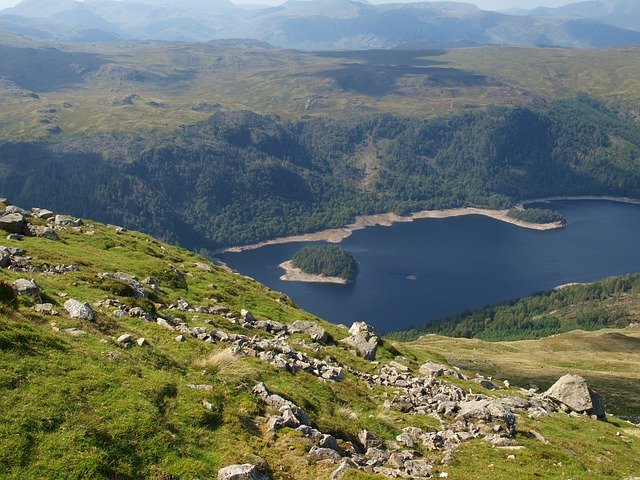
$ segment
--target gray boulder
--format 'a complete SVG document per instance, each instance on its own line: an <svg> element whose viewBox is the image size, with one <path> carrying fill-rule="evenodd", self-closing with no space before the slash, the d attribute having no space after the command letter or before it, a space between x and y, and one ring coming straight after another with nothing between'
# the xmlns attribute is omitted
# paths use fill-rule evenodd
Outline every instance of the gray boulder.
<svg viewBox="0 0 640 480"><path fill-rule="evenodd" d="M248 464L240 464L238 465L232 465L222 468L218 472L218 480L270 480L270 475L260 471L256 465Z"/></svg>
<svg viewBox="0 0 640 480"><path fill-rule="evenodd" d="M341 461L342 457L337 451L333 449L314 446L309 452L309 456L316 460L320 461L325 460L330 460L334 462Z"/></svg>
<svg viewBox="0 0 640 480"><path fill-rule="evenodd" d="M26 219L21 213L10 213L0 216L0 229L4 230L10 233L22 234L25 230L27 224Z"/></svg>
<svg viewBox="0 0 640 480"><path fill-rule="evenodd" d="M89 305L78 300L74 299L69 299L64 303L64 307L71 318L77 318L90 321L95 320L95 315L93 311Z"/></svg>
<svg viewBox="0 0 640 480"><path fill-rule="evenodd" d="M349 330L351 336L343 340L343 342L353 347L357 355L362 357L367 360L374 360L377 351L377 347L379 343L379 339L372 327L363 322L355 322Z"/></svg>
<svg viewBox="0 0 640 480"><path fill-rule="evenodd" d="M603 405L603 400L598 394L589 389L585 379L581 376L568 374L562 377L543 394L543 396L564 405L573 412L584 413L602 418L606 416Z"/></svg>
<svg viewBox="0 0 640 480"><path fill-rule="evenodd" d="M54 212L51 211L46 209L36 208L32 208L31 213L32 217L39 218L47 220L50 218L56 217L55 216Z"/></svg>
<svg viewBox="0 0 640 480"><path fill-rule="evenodd" d="M26 295L31 296L37 298L41 298L41 293L39 288L34 281L25 279L18 279L11 284L16 293L20 295Z"/></svg>
<svg viewBox="0 0 640 480"><path fill-rule="evenodd" d="M132 346L134 342L134 337L130 334L124 334L119 337L116 341L119 345L125 348L128 348Z"/></svg>

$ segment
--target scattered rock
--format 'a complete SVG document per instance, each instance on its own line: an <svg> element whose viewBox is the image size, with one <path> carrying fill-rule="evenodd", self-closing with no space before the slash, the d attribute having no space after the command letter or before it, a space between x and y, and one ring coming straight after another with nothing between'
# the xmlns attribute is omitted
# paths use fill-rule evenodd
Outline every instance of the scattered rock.
<svg viewBox="0 0 640 480"><path fill-rule="evenodd" d="M144 338L139 338L136 342L138 346L142 347L147 346L149 346L149 342Z"/></svg>
<svg viewBox="0 0 640 480"><path fill-rule="evenodd" d="M181 343L186 341L186 339L184 335L178 335L175 339L176 341Z"/></svg>
<svg viewBox="0 0 640 480"><path fill-rule="evenodd" d="M242 464L240 465L230 465L219 470L218 475L218 480L270 480L270 476L267 474L260 471L256 465L248 464Z"/></svg>
<svg viewBox="0 0 640 480"><path fill-rule="evenodd" d="M92 321L95 320L95 315L93 311L89 305L85 303L79 301L75 299L68 299L64 304L64 308L68 313L70 317L75 318Z"/></svg>

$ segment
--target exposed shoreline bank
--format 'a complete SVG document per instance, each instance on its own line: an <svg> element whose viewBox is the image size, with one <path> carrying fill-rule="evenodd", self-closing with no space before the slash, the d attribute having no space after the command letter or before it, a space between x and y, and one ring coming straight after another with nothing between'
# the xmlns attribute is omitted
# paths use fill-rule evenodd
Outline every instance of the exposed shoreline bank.
<svg viewBox="0 0 640 480"><path fill-rule="evenodd" d="M223 249L216 253L239 253L245 251L258 249L264 246L300 242L313 242L324 241L330 243L339 243L350 236L355 231L374 226L391 226L396 223L412 222L416 220L432 218L437 219L456 217L470 215L479 215L488 217L524 228L543 231L563 228L564 225L560 222L541 224L526 222L512 218L507 215L509 210L494 210L471 207L461 207L452 209L419 211L407 216L402 216L392 213L357 216L354 222L342 228L328 229L312 233L277 238L250 245L230 247Z"/></svg>
<svg viewBox="0 0 640 480"><path fill-rule="evenodd" d="M542 203L556 201L569 201L592 200L612 201L613 202L640 205L640 199L637 199L629 197L601 196L555 196L551 197L546 197L519 201L518 205L524 205L534 203Z"/></svg>
<svg viewBox="0 0 640 480"><path fill-rule="evenodd" d="M280 277L280 280L287 281L309 282L314 283L329 283L345 285L348 283L345 279L338 277L334 277L310 274L304 272L300 269L293 266L292 261L285 261L278 266L286 272Z"/></svg>

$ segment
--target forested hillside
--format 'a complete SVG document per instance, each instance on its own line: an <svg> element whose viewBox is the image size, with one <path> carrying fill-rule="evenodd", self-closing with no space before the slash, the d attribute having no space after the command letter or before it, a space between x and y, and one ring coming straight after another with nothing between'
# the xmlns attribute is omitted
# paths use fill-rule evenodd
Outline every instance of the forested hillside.
<svg viewBox="0 0 640 480"><path fill-rule="evenodd" d="M129 135L103 135L88 139L80 137L66 143L0 143L0 191L12 200L28 206L43 205L143 230L193 248L215 249L226 245L251 243L268 238L345 225L356 215L392 211L398 212L466 206L505 208L522 198L564 194L602 194L640 196L640 126L587 97L555 102L543 110L495 107L470 113L427 119L374 115L351 120L305 119L292 123L248 112L216 113L205 121L184 127L176 134L148 140Z"/></svg>
<svg viewBox="0 0 640 480"><path fill-rule="evenodd" d="M608 278L588 285L573 285L473 311L461 313L403 331L391 333L388 337L399 340L414 340L427 333L433 333L455 337L475 338L494 341L503 340L537 339L560 333L576 330L596 330L604 328L622 328L637 322L640 317L640 274Z"/></svg>

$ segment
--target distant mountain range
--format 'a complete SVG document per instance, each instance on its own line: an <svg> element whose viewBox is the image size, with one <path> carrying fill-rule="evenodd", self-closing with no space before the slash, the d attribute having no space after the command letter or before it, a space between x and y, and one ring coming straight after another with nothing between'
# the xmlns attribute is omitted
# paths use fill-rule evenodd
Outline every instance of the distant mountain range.
<svg viewBox="0 0 640 480"><path fill-rule="evenodd" d="M613 0L581 2L558 8L539 8L529 11L490 12L482 10L472 4L451 2L400 3L377 5L350 0L290 0L281 6L260 8L255 5L244 9L226 0L175 0L167 2L153 2L149 0L91 0L84 2L72 0L26 0L14 7L0 11L0 29L46 40L86 42L132 39L141 40L202 41L225 38L251 38L287 48L316 50L321 49L345 49L435 47L490 44L597 48L640 43L640 0Z"/></svg>

